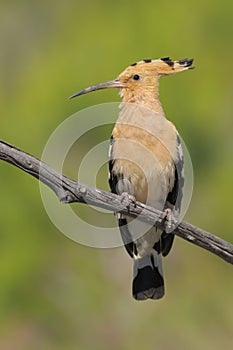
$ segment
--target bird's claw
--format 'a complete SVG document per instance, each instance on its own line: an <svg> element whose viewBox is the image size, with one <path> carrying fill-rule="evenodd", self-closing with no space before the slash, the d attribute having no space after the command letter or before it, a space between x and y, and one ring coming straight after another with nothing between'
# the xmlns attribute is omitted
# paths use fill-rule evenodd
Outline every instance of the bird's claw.
<svg viewBox="0 0 233 350"><path fill-rule="evenodd" d="M164 226L166 234L167 233L171 233L174 229L176 225L176 221L172 211L170 208L166 208L162 213L161 216L161 220L164 221Z"/></svg>
<svg viewBox="0 0 233 350"><path fill-rule="evenodd" d="M128 210L129 211L130 206L131 202L136 208L136 198L132 195L126 192L123 192L121 195L121 202Z"/></svg>

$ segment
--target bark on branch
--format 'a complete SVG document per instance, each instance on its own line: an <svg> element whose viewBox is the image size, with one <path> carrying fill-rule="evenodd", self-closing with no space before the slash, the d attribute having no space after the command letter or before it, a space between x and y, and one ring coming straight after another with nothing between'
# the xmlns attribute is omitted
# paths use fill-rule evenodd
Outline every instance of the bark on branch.
<svg viewBox="0 0 233 350"><path fill-rule="evenodd" d="M126 204L122 201L122 197L105 191L93 188L75 181L63 175L45 163L15 147L0 140L0 159L9 163L37 178L54 191L61 202L66 203L76 202L89 204L104 208L111 211L124 213L136 218L140 213L140 220L154 224L163 228L164 222L161 218L161 212L151 207L145 205L139 202ZM192 225L186 222L181 222L175 229L173 233L189 242L205 249L218 256L229 263L233 264L233 245L210 233Z"/></svg>

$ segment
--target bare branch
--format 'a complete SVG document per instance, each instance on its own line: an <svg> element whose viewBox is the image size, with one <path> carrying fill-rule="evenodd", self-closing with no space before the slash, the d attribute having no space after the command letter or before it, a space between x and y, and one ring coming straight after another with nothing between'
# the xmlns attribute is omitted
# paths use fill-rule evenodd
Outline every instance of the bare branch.
<svg viewBox="0 0 233 350"><path fill-rule="evenodd" d="M111 211L124 213L133 217L137 217L140 213L140 220L163 227L164 223L161 217L161 212L151 207L145 205L139 202L131 203L125 207L124 201L122 201L122 197L114 194L87 186L73 180L63 175L38 159L0 140L0 159L9 163L17 167L35 177L41 181L53 190L61 202L66 203L76 202L89 204L104 208ZM192 225L186 222L181 222L176 228L173 233L189 242L194 244L207 250L218 256L229 263L233 264L233 245L210 233Z"/></svg>

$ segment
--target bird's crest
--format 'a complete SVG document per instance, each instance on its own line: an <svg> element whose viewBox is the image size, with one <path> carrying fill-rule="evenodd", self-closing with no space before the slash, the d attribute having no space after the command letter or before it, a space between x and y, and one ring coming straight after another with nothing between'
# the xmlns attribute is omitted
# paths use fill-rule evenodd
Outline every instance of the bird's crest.
<svg viewBox="0 0 233 350"><path fill-rule="evenodd" d="M153 60L149 59L145 59L138 62L133 63L124 70L119 76L119 77L129 74L133 72L148 72L148 74L156 74L158 77L172 74L186 70L195 68L192 66L193 60L194 59L189 59L187 58L179 60L174 61L168 57L164 57L164 58Z"/></svg>

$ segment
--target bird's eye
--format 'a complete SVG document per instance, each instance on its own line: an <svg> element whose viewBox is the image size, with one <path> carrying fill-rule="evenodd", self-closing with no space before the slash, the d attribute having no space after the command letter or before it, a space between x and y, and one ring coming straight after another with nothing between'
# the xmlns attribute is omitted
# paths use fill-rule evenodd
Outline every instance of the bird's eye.
<svg viewBox="0 0 233 350"><path fill-rule="evenodd" d="M141 77L137 74L136 73L133 77L134 80L139 80L140 78Z"/></svg>

